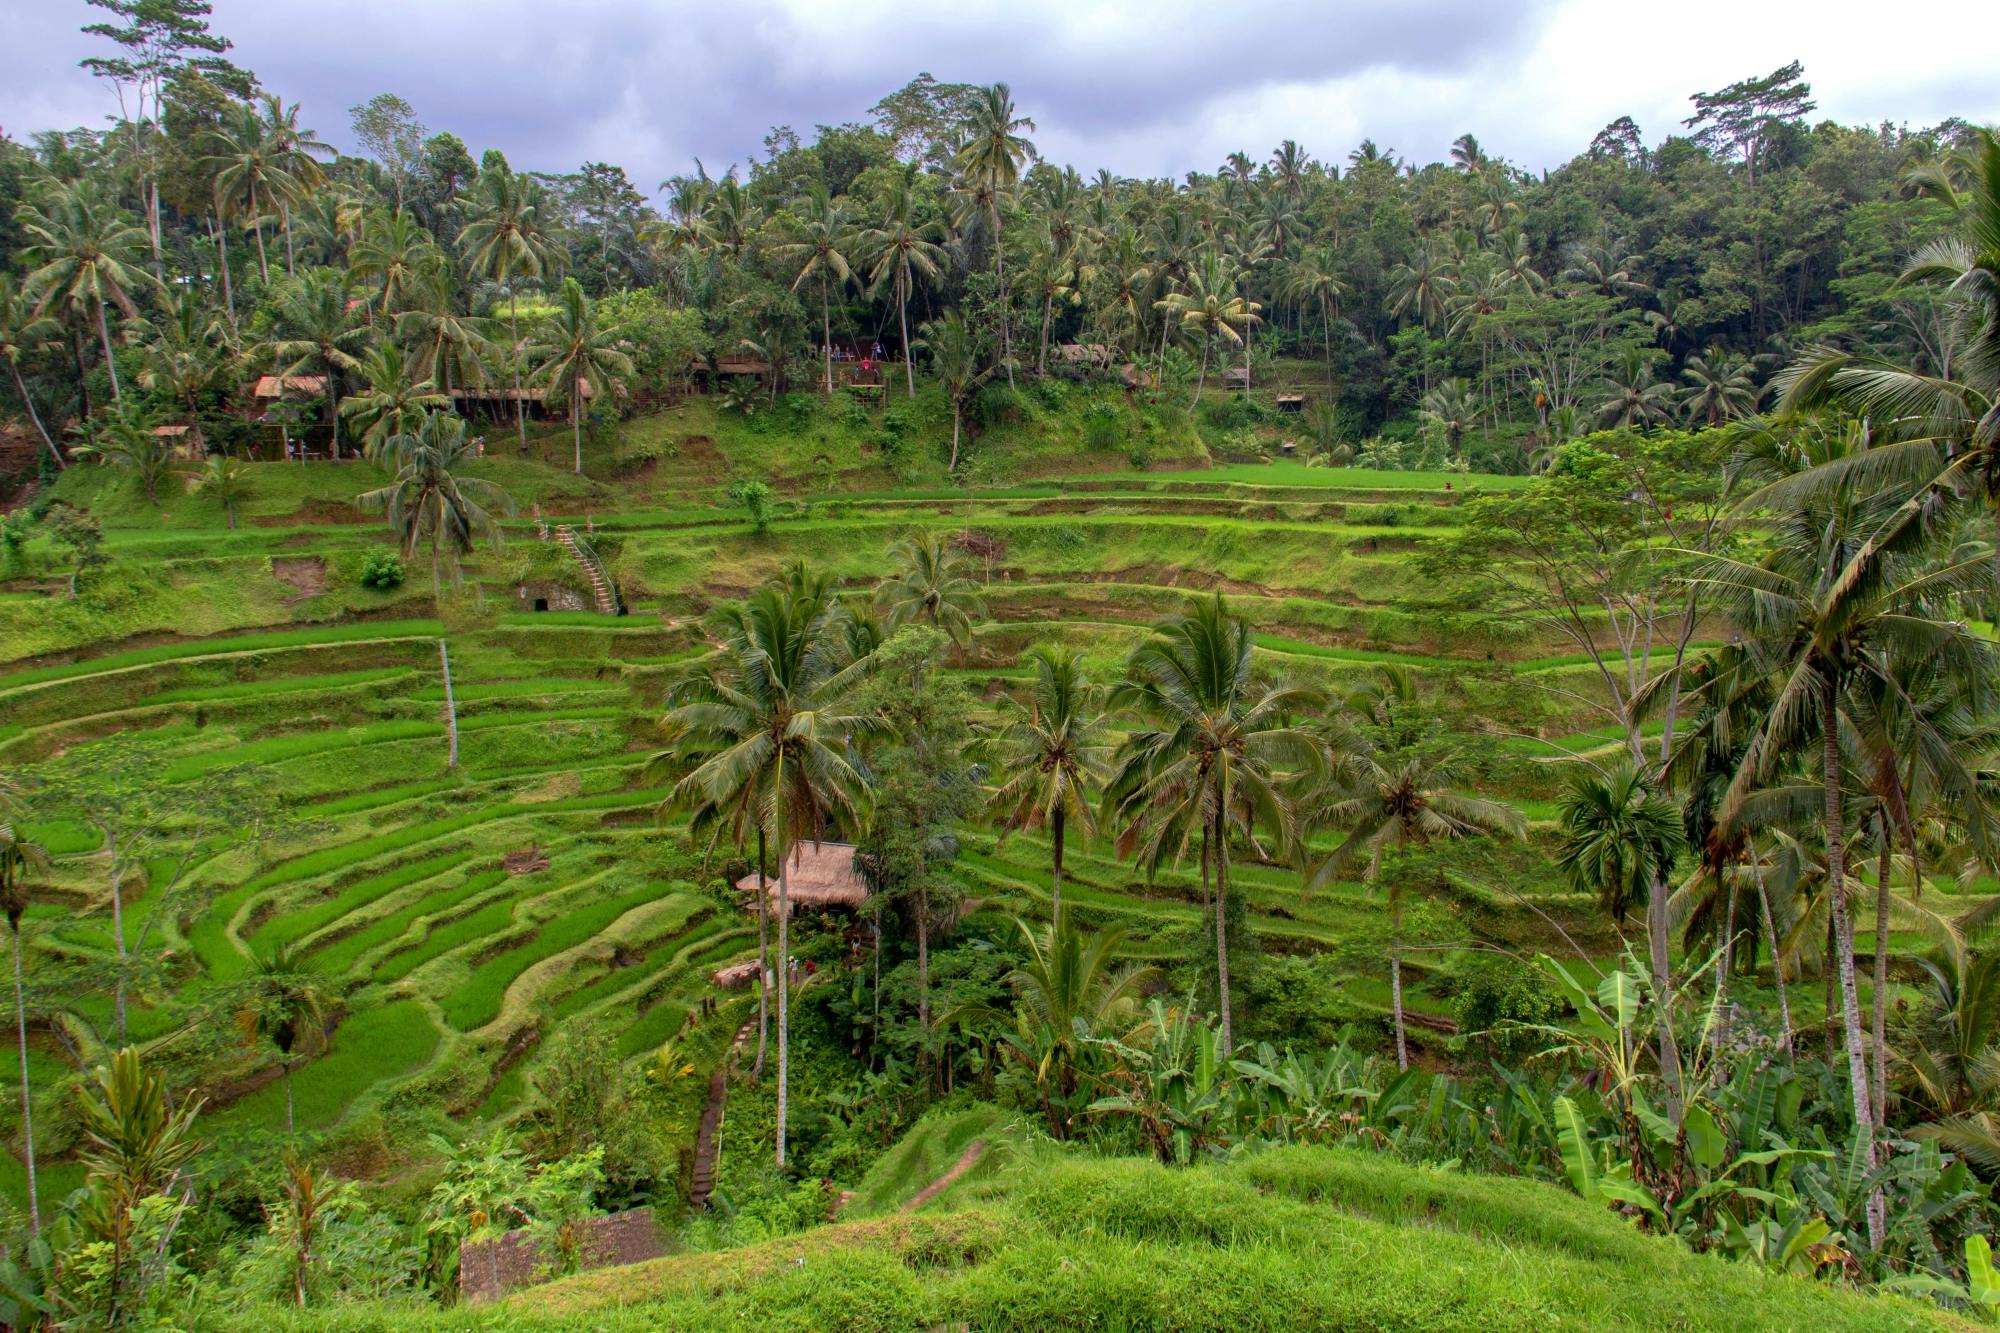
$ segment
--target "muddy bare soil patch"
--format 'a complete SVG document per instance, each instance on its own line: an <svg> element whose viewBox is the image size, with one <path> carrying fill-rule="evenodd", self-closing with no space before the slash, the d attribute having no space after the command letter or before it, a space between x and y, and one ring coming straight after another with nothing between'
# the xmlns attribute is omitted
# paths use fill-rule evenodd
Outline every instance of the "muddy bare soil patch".
<svg viewBox="0 0 2000 1333"><path fill-rule="evenodd" d="M317 556L298 556L294 557L273 557L272 562L273 577L295 589L295 595L285 600L289 603L324 594L328 581L325 559Z"/></svg>

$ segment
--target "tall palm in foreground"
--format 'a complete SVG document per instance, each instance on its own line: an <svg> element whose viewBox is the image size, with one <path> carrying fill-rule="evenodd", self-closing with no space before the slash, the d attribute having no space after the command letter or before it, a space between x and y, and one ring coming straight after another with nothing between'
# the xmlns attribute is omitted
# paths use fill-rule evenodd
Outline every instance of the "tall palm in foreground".
<svg viewBox="0 0 2000 1333"><path fill-rule="evenodd" d="M1010 695L1002 697L1003 722L993 740L993 771L1005 777L992 794L992 805L1002 826L1001 841L1014 830L1047 828L1051 842L1052 914L1060 919L1065 837L1072 821L1086 839L1096 834L1093 798L1109 776L1110 745L1106 735L1102 690L1086 677L1075 651L1061 646L1032 648L1025 659L1035 673L1025 704Z"/></svg>
<svg viewBox="0 0 2000 1333"><path fill-rule="evenodd" d="M1321 318L1329 393L1336 390L1333 368L1332 323L1338 317L1340 300L1346 294L1347 286L1340 276L1337 258L1331 246L1305 252L1291 267L1286 287L1287 293L1299 302L1316 305Z"/></svg>
<svg viewBox="0 0 2000 1333"><path fill-rule="evenodd" d="M797 269L791 287L794 292L809 279L818 278L822 295L822 351L825 389L830 395L833 390L830 321L830 298L836 282L844 289L853 276L849 255L857 236L842 204L829 198L823 186L815 188L800 205L793 240L775 248L773 256Z"/></svg>
<svg viewBox="0 0 2000 1333"><path fill-rule="evenodd" d="M37 315L59 308L95 323L115 401L123 401L106 311L115 304L128 319L138 317L134 293L155 282L144 266L144 251L149 243L144 228L132 222L88 179L64 186L51 186L41 200L20 210L18 220L29 242L21 251L21 261L28 270L26 289L34 295Z"/></svg>
<svg viewBox="0 0 2000 1333"><path fill-rule="evenodd" d="M1668 901L1671 874L1684 842L1684 818L1671 802L1655 794L1643 777L1629 762L1607 772L1588 770L1575 775L1560 807L1560 843L1555 865L1576 891L1596 894L1600 908L1616 926L1637 907L1644 907L1652 982L1660 1001L1659 1063L1663 1076L1678 1097L1679 1054L1671 1019Z"/></svg>
<svg viewBox="0 0 2000 1333"><path fill-rule="evenodd" d="M407 308L421 288L435 280L443 265L443 256L422 223L405 211L377 211L368 216L361 240L350 252L350 272L355 278L379 284L379 310L385 317Z"/></svg>
<svg viewBox="0 0 2000 1333"><path fill-rule="evenodd" d="M605 402L623 390L625 381L636 372L626 344L617 331L600 329L595 307L574 278L565 279L556 312L543 322L527 353L537 363L533 374L534 386L545 398L555 396L567 401L573 434L575 474L582 475L581 420L586 392Z"/></svg>
<svg viewBox="0 0 2000 1333"><path fill-rule="evenodd" d="M463 419L440 413L427 417L416 432L393 437L384 445L383 456L396 471L389 485L358 495L355 503L362 512L385 514L406 559L412 558L421 543L430 546L434 598L441 596L441 563L448 554L454 566L482 538L498 547L503 539L493 511L510 515L515 511L512 498L495 483L462 474L479 455L476 441L468 439Z"/></svg>
<svg viewBox="0 0 2000 1333"><path fill-rule="evenodd" d="M66 460L41 418L22 373L21 364L52 343L60 330L56 321L38 313L10 276L0 273L0 361L4 361L24 409L59 470L67 466Z"/></svg>
<svg viewBox="0 0 2000 1333"><path fill-rule="evenodd" d="M977 583L968 575L965 558L936 532L924 530L906 539L892 554L893 570L877 587L876 597L892 629L911 622L922 622L944 632L959 647L968 645L976 619L984 619L986 608Z"/></svg>
<svg viewBox="0 0 2000 1333"><path fill-rule="evenodd" d="M1799 494L1845 483L1851 476L1863 484L1926 481L1981 500L1992 512L1996 539L1992 544L1995 584L2000 587L2000 139L1985 130L1977 134L1966 193L1958 198L1960 234L1925 245L1899 279L1899 284L1944 283L1948 334L1938 359L1906 362L1826 347L1814 348L1775 379L1780 416L1832 407L1868 421L1875 447L1771 487L1764 501L1784 508Z"/></svg>
<svg viewBox="0 0 2000 1333"><path fill-rule="evenodd" d="M1719 611L1740 635L1751 660L1776 682L1769 708L1747 745L1743 764L1725 799L1725 815L1732 815L1752 787L1768 780L1782 762L1819 742L1826 863L1854 1117L1864 1151L1873 1151L1873 1113L1855 973L1854 930L1846 878L1845 761L1841 744L1841 712L1845 693L1865 676L1884 677L1890 660L1927 657L1971 680L1986 667L1989 645L1950 612L1953 599L1982 589L1985 553L1933 555L1926 518L1932 511L1923 492L1904 502L1893 491L1859 495L1847 488L1789 509L1759 514L1767 533L1767 553L1756 563L1716 555L1702 559L1695 578L1713 594ZM1880 1247L1884 1219L1879 1193L1869 1202L1870 1243Z"/></svg>
<svg viewBox="0 0 2000 1333"><path fill-rule="evenodd" d="M522 389L522 344L517 311L517 288L522 280L539 281L556 269L560 258L543 215L544 198L531 181L503 169L480 172L470 220L460 234L459 243L469 272L504 286L508 293L509 359L516 404L517 430L520 448L526 450L525 401Z"/></svg>
<svg viewBox="0 0 2000 1333"><path fill-rule="evenodd" d="M295 1134L294 1102L292 1081L293 1055L302 1039L313 1040L325 1024L327 997L320 977L307 963L301 950L294 944L280 944L271 954L253 959L251 975L238 1014L238 1022L249 1041L270 1040L279 1050L286 1097L286 1135Z"/></svg>
<svg viewBox="0 0 2000 1333"><path fill-rule="evenodd" d="M867 275L871 293L879 293L885 282L894 288L905 364L907 396L914 399L914 358L910 352L908 308L917 280L934 281L940 277L948 256L934 238L933 226L916 221L908 180L899 183L890 195L883 224L862 234L859 244L869 266Z"/></svg>
<svg viewBox="0 0 2000 1333"><path fill-rule="evenodd" d="M1226 1048L1232 1036L1227 930L1231 837L1240 836L1254 845L1264 836L1275 854L1290 853L1299 840L1297 815L1286 788L1298 774L1315 770L1320 761L1312 736L1294 720L1320 700L1315 692L1284 684L1260 684L1251 671L1252 636L1246 621L1229 613L1218 595L1191 602L1186 611L1161 621L1129 658L1125 680L1113 691L1112 704L1129 711L1137 723L1122 745L1105 800L1121 854L1132 854L1149 876L1168 863L1179 864L1198 843L1205 891L1212 866L1220 1024Z"/></svg>
<svg viewBox="0 0 2000 1333"><path fill-rule="evenodd" d="M30 1073L27 1055L26 1019L21 942L21 922L29 902L27 873L45 860L38 846L18 833L14 824L0 817L0 910L6 917L11 934L14 1002L19 1062L23 1149L27 1196L32 1235L39 1235L39 1214ZM0 786L0 815L4 815L10 802L7 788Z"/></svg>
<svg viewBox="0 0 2000 1333"><path fill-rule="evenodd" d="M279 376L317 375L323 377L328 419L331 430L331 457L340 457L339 407L341 375L361 370L360 357L368 342L368 332L360 317L349 306L349 288L344 277L330 270L314 268L297 279L279 283L272 313L273 333L271 348Z"/></svg>
<svg viewBox="0 0 2000 1333"><path fill-rule="evenodd" d="M282 150L270 131L270 126L250 103L232 105L223 125L205 136L212 151L201 163L214 172L214 193L225 219L232 216L253 230L262 281L269 283L270 274L263 229L266 210L297 196L302 183L293 175L297 160L292 152Z"/></svg>
<svg viewBox="0 0 2000 1333"><path fill-rule="evenodd" d="M818 840L831 824L853 820L864 783L849 758L848 741L866 728L864 720L841 709L855 672L846 667L838 627L840 610L825 581L800 571L757 590L743 603L724 608L716 625L723 642L721 662L670 716L684 742L709 752L679 783L676 794L689 803L743 811L771 830L778 867L778 1072L775 1159L780 1167L786 1163L789 1068L789 865L799 843Z"/></svg>
<svg viewBox="0 0 2000 1333"><path fill-rule="evenodd" d="M1340 739L1334 746L1341 752L1311 813L1316 826L1344 832L1343 842L1316 868L1308 882L1308 890L1325 886L1341 876L1358 873L1370 884L1380 881L1384 856L1392 849L1481 835L1525 836L1525 820L1519 811L1503 803L1462 795L1454 789L1462 781L1449 755L1375 750ZM1387 887L1391 918L1390 968L1393 1015L1399 1067L1408 1069L1401 977L1402 876L1391 874Z"/></svg>

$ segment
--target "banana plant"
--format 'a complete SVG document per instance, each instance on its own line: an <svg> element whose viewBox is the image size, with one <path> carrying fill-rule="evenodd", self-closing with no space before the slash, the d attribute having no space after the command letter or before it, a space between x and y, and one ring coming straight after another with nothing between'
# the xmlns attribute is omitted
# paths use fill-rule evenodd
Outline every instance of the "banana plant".
<svg viewBox="0 0 2000 1333"><path fill-rule="evenodd" d="M1113 1066L1103 1077L1113 1090L1090 1103L1089 1113L1133 1119L1143 1137L1160 1161L1183 1166L1224 1138L1232 1090L1225 1074L1228 1063L1219 1032L1189 1006L1173 1007L1156 997L1150 1000L1145 1018L1124 1040L1095 1038L1091 1041L1110 1055Z"/></svg>

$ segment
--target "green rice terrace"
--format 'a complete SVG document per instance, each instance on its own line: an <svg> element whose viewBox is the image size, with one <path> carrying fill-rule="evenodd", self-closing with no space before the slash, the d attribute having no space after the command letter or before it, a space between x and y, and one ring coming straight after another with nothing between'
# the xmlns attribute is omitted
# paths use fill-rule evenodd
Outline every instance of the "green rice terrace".
<svg viewBox="0 0 2000 1333"><path fill-rule="evenodd" d="M1501 68L1625 68L1597 52L1494 40L1500 29L1576 26L1565 6L1411 33L1441 48L1420 99L1397 87L1401 10L1353 79L1283 65L1212 85L1173 65L1117 81L1194 28L1049 13L1040 46L1117 95L1065 126L1076 78L1008 85L919 76L863 111L851 62L865 29L813 37L823 71L766 48L809 30L787 12L711 37L641 0L528 41L426 53L425 115L475 122L464 81L500 90L531 135L430 128L392 91L320 138L307 113L236 62L254 54L304 82L397 76L405 38L433 15L343 37L207 0L34 7L0 93L10 131L95 95L116 118L19 139L0 131L0 1330L1872 1330L2000 1325L2000 142L1976 102L1928 129L1829 86L1818 100L1798 61L1692 98L1657 143L1630 116L1576 140L1574 156L1509 160L1499 135L1539 144L1598 98L1546 98L1546 125L1520 125ZM1987 97L1961 46L1872 29L1870 98ZM998 25L909 16L893 58L978 68ZM1481 51L1494 144L1429 142ZM1317 135L1356 108L1382 124L1352 149L1317 157L1270 117L1307 105ZM1043 154L1079 124L1107 167L1090 177ZM655 68L666 31L722 73ZM1254 6L1212 37L1272 46ZM1315 12L1286 19L1301 52L1330 48ZM762 74L727 89L729 61L754 51Z"/></svg>

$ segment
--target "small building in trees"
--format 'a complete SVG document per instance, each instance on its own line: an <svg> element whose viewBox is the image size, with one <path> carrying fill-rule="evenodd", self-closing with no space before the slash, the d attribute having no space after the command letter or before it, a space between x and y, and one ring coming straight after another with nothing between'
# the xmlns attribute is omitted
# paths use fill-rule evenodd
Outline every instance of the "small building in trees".
<svg viewBox="0 0 2000 1333"><path fill-rule="evenodd" d="M789 900L794 910L804 908L820 910L836 909L858 910L868 897L869 889L856 864L856 849L852 844L832 842L801 842L793 846L787 872ZM737 881L737 888L754 896L758 887L758 875L755 870ZM765 880L767 895L774 905L778 898L777 866L772 867Z"/></svg>

